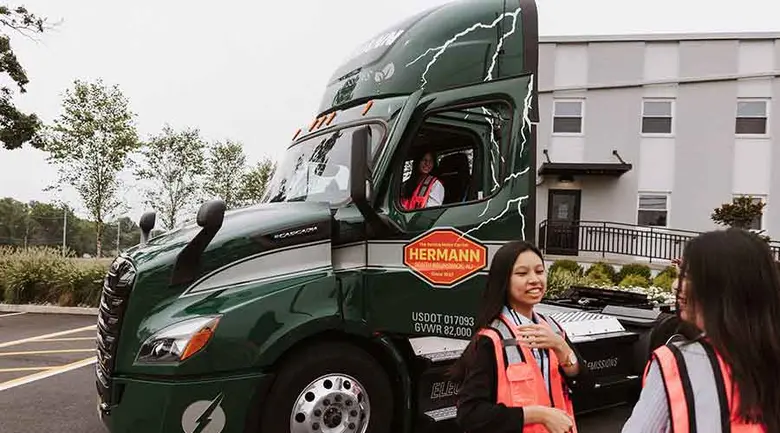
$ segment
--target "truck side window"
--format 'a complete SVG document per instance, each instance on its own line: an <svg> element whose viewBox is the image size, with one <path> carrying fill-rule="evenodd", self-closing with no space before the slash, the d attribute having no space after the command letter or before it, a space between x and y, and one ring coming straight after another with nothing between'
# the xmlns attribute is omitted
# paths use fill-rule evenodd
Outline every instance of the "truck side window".
<svg viewBox="0 0 780 433"><path fill-rule="evenodd" d="M441 206L456 205L486 199L496 191L501 183L504 163L507 158L505 141L508 136L511 108L505 104L495 103L466 108L455 108L430 114L426 118L406 152L403 169L402 184L400 191L402 206L415 189L424 179L414 162L427 153L435 155L436 164L430 174L444 186L444 197ZM440 206L429 204L421 207L431 208Z"/></svg>

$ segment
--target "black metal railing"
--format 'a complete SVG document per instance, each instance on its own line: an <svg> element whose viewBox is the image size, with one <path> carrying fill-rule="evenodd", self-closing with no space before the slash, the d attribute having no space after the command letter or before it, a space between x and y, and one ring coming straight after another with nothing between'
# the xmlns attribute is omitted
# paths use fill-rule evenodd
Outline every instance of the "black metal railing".
<svg viewBox="0 0 780 433"><path fill-rule="evenodd" d="M111 265L104 280L98 312L97 327L97 354L96 371L98 390L101 394L104 402L108 402L110 397L110 378L114 371L119 335L127 304L135 280L136 272L131 260L119 256Z"/></svg>
<svg viewBox="0 0 780 433"><path fill-rule="evenodd" d="M607 254L632 256L646 258L650 260L670 260L681 257L686 243L702 233L693 231L647 226L641 226L623 223L603 221L555 221L543 220L539 226L539 247L548 254L561 255L577 255L581 252L589 252L600 253L604 258ZM780 242L770 241L770 247L776 260L780 260Z"/></svg>

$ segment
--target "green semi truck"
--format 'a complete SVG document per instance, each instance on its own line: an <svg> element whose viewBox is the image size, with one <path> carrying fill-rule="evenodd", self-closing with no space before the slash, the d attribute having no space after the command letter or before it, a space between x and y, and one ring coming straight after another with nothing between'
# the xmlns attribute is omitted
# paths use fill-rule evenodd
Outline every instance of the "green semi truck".
<svg viewBox="0 0 780 433"><path fill-rule="evenodd" d="M411 17L361 45L333 75L323 95L318 115L295 133L260 205L227 211L222 200L204 202L192 223L148 239L156 218L152 212L141 217L142 241L115 259L104 281L98 317L96 377L98 414L111 433L328 432L411 433L453 424L457 387L444 374L472 336L475 313L493 254L505 241L522 238L535 240L535 216L538 34L535 0L462 0ZM574 397L579 413L632 401L639 388L639 376L648 353L647 336L659 313L650 309L620 306L622 301L592 294L539 306L562 323L596 375L596 385ZM407 211L400 203L400 190L421 153L435 154L435 174L445 189L441 204Z"/></svg>

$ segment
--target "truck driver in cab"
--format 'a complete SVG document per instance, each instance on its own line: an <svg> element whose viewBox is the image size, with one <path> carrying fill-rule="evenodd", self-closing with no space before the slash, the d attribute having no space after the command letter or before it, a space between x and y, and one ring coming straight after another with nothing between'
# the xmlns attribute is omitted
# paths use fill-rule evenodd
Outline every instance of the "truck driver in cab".
<svg viewBox="0 0 780 433"><path fill-rule="evenodd" d="M409 179L402 185L401 196L401 203L405 210L410 210L436 206L441 206L445 196L445 189L443 184L437 177L432 174L436 166L436 155L432 152L426 152L414 159L412 167L412 173Z"/></svg>

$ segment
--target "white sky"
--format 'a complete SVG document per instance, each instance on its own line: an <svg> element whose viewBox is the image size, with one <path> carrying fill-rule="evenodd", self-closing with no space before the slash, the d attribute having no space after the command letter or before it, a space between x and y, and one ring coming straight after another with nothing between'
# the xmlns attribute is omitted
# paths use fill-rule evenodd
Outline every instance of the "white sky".
<svg viewBox="0 0 780 433"><path fill-rule="evenodd" d="M12 35L13 46L30 79L27 95L15 96L21 109L35 112L48 123L59 115L62 92L75 80L102 77L107 84L118 84L137 115L137 127L143 139L159 131L166 122L177 128L188 126L198 127L208 140L231 139L243 142L250 163L266 154L278 158L296 129L314 116L327 78L351 50L380 31L410 15L449 0L333 0L264 1L142 0L123 2L100 0L21 0L31 12L62 22L56 30L38 37L38 43ZM780 8L775 0L660 0L640 2L623 0L539 0L540 35L731 31L780 31ZM42 152L28 149L11 151L0 150L0 197L10 196L20 200L50 200L56 197L41 190L56 180L55 168L48 166ZM143 210L139 195L133 191L127 197L134 209L129 216L136 220ZM62 198L81 210L75 193Z"/></svg>

